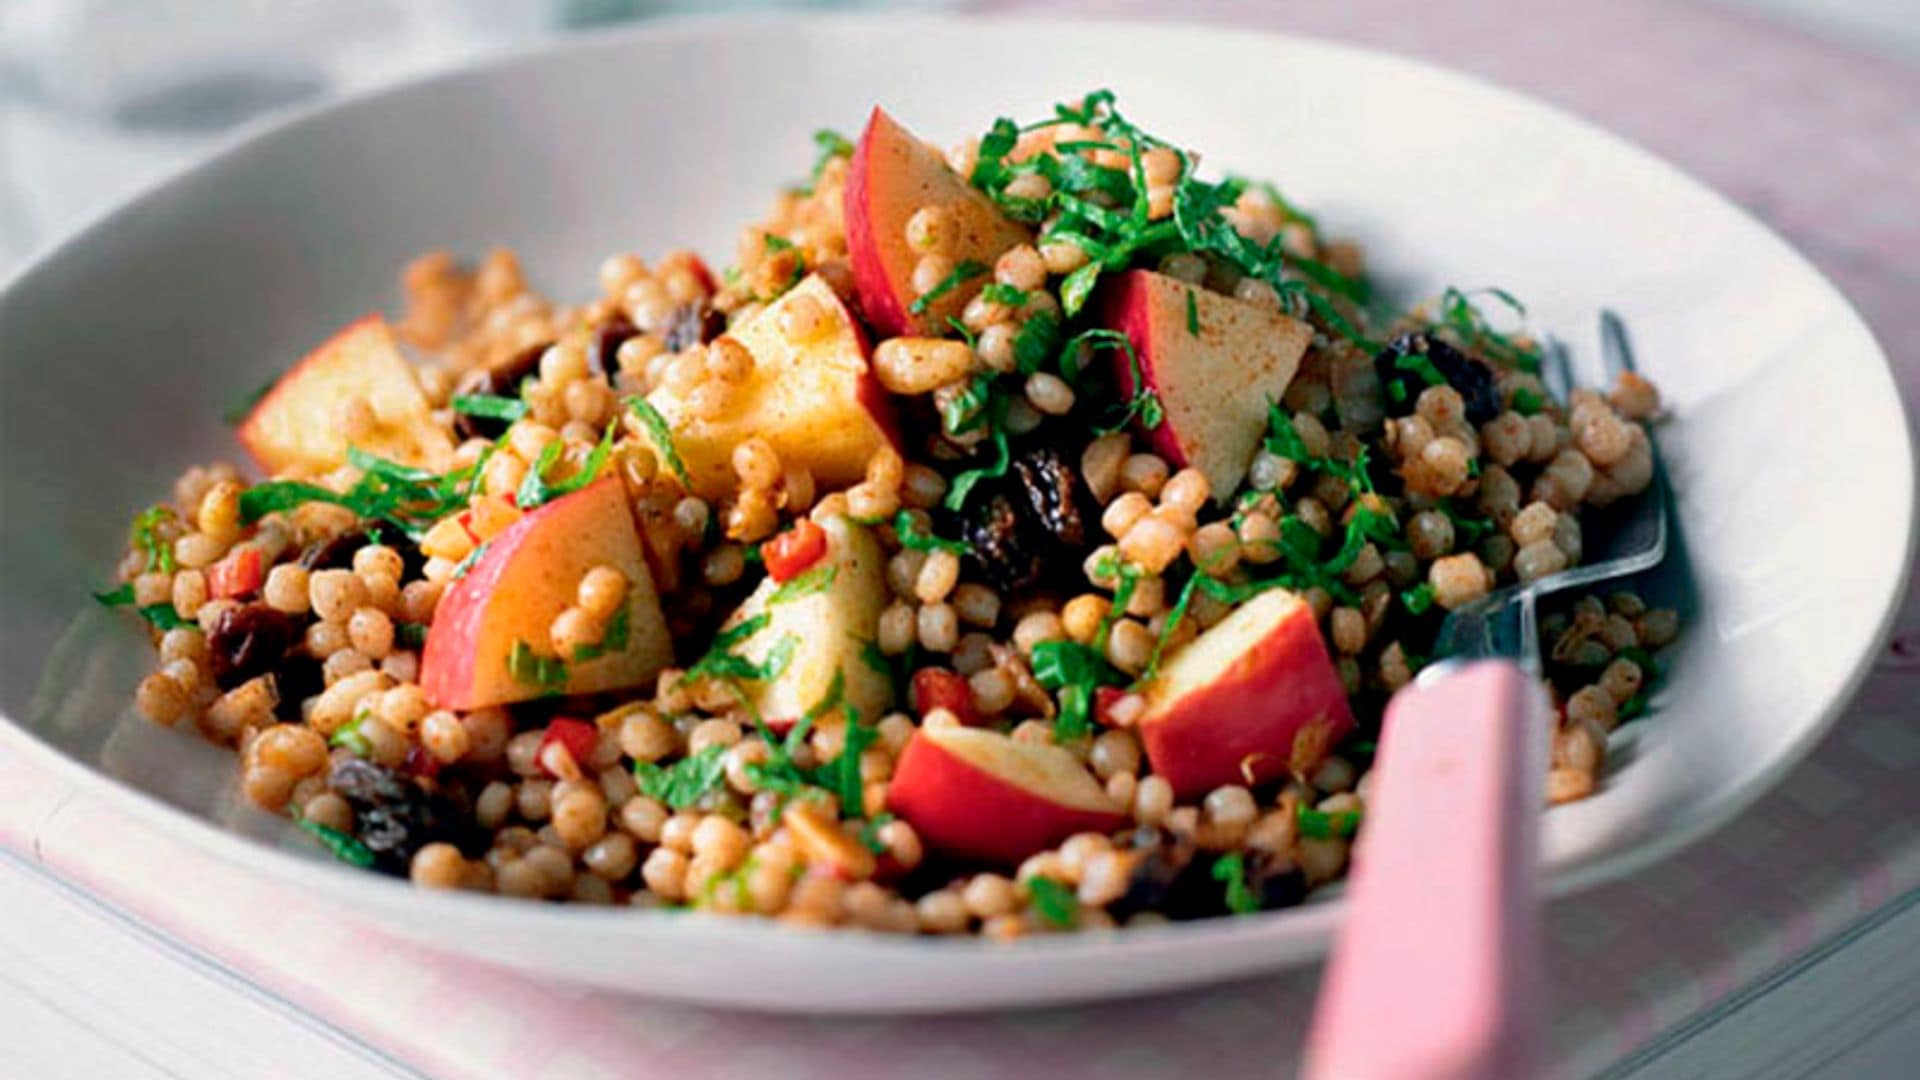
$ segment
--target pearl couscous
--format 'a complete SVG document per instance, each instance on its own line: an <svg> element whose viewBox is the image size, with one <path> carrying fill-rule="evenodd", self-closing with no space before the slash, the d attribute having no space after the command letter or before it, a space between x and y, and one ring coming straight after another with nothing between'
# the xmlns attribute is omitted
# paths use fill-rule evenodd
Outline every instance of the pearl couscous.
<svg viewBox="0 0 1920 1080"><path fill-rule="evenodd" d="M110 604L133 606L151 627L159 662L134 693L142 714L237 749L245 797L293 819L345 861L438 887L547 899L762 915L791 923L998 937L1283 908L1342 874L1364 813L1383 703L1421 669L1447 610L1581 561L1583 513L1647 488L1658 393L1642 379L1553 401L1507 294L1453 290L1398 314L1370 290L1361 254L1262 182L1201 179L1195 152L1141 130L1099 92L1022 128L1007 120L942 154L877 110L857 143L823 131L811 177L780 195L719 275L692 252L608 257L589 300L565 305L534 291L507 250L468 264L436 252L404 269L402 314L357 321L284 374L247 409L236 435L265 480L225 463L187 470L167 500L138 515ZM1604 776L1609 732L1642 713L1677 616L1628 593L1582 598L1542 620L1556 723L1548 791L1554 803L1589 796Z"/></svg>

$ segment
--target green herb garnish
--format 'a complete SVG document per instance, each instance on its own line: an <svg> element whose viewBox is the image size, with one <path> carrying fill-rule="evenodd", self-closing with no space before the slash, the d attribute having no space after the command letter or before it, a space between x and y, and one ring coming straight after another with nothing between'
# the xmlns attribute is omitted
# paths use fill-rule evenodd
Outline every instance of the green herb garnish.
<svg viewBox="0 0 1920 1080"><path fill-rule="evenodd" d="M836 158L850 158L856 149L853 142L843 135L830 129L819 129L813 133L812 140L817 149L816 157L810 172L808 184L801 190L803 194L810 194L817 185L828 164Z"/></svg>
<svg viewBox="0 0 1920 1080"><path fill-rule="evenodd" d="M1434 602L1434 589L1431 583L1424 582L1400 593L1401 602L1408 612L1417 616L1429 610Z"/></svg>
<svg viewBox="0 0 1920 1080"><path fill-rule="evenodd" d="M638 417L645 428L654 447L664 463L685 488L691 489L692 482L686 466L675 448L671 427L655 406L641 396L630 396L623 401Z"/></svg>
<svg viewBox="0 0 1920 1080"><path fill-rule="evenodd" d="M538 688L545 694L556 694L565 687L570 677L566 663L558 658L539 656L525 640L516 640L511 647L507 660L508 675L516 682Z"/></svg>
<svg viewBox="0 0 1920 1080"><path fill-rule="evenodd" d="M457 413L512 423L524 418L530 407L522 400L491 394L458 394L451 399L451 407Z"/></svg>
<svg viewBox="0 0 1920 1080"><path fill-rule="evenodd" d="M1244 857L1240 852L1230 852L1216 859L1211 870L1211 877L1225 884L1225 902L1228 909L1236 915L1256 913L1261 907L1259 899L1247 880Z"/></svg>
<svg viewBox="0 0 1920 1080"><path fill-rule="evenodd" d="M356 837L309 820L297 815L294 820L297 827L313 836L339 860L350 865L363 869L373 867L375 860L372 850Z"/></svg>
<svg viewBox="0 0 1920 1080"><path fill-rule="evenodd" d="M174 511L164 506L155 505L137 515L132 523L131 542L146 555L145 570L172 573L177 570L177 562L171 545L159 537L158 530L161 523L175 516Z"/></svg>
<svg viewBox="0 0 1920 1080"><path fill-rule="evenodd" d="M1511 408L1522 416L1532 416L1542 411L1547 403L1544 396L1527 386L1517 387L1511 397Z"/></svg>
<svg viewBox="0 0 1920 1080"><path fill-rule="evenodd" d="M1053 737L1056 743L1063 743L1091 734L1093 724L1091 714L1096 690L1100 687L1125 685L1126 680L1101 654L1087 645L1067 640L1040 642L1034 647L1031 658L1032 674L1042 687L1056 691L1059 707L1055 720Z"/></svg>
<svg viewBox="0 0 1920 1080"><path fill-rule="evenodd" d="M1079 902L1076 894L1064 884L1050 877L1039 875L1026 880L1033 909L1046 923L1058 929L1069 929L1074 925L1079 908Z"/></svg>
<svg viewBox="0 0 1920 1080"><path fill-rule="evenodd" d="M1186 323L1188 331L1191 336L1198 337L1200 333L1200 328L1195 289L1189 288L1186 292Z"/></svg>
<svg viewBox="0 0 1920 1080"><path fill-rule="evenodd" d="M528 471L516 495L516 503L525 512L560 497L581 490L596 479L608 460L618 428L618 421L609 423L601 439L580 466L569 476L557 482L548 479L548 475L563 449L563 441L557 438L547 444L532 467Z"/></svg>
<svg viewBox="0 0 1920 1080"><path fill-rule="evenodd" d="M287 510L309 502L324 502L342 506L368 521L385 521L416 541L439 519L466 506L479 489L488 454L470 466L441 476L349 448L347 461L362 472L360 479L344 493L300 481L270 481L251 487L240 496L241 518L249 524L272 512Z"/></svg>
<svg viewBox="0 0 1920 1080"><path fill-rule="evenodd" d="M1315 839L1351 838L1357 831L1361 817L1360 811L1324 812L1301 805L1297 813L1297 832L1302 838Z"/></svg>
<svg viewBox="0 0 1920 1080"><path fill-rule="evenodd" d="M988 302L1009 307L1018 307L1026 303L1028 296L1027 292L1014 286L999 282L992 282L982 288L980 296Z"/></svg>
<svg viewBox="0 0 1920 1080"><path fill-rule="evenodd" d="M781 583L767 599L766 606L771 607L821 593L831 586L837 575L838 568L836 564L823 562Z"/></svg>
<svg viewBox="0 0 1920 1080"><path fill-rule="evenodd" d="M904 548L920 551L943 551L962 556L970 552L970 546L963 541L938 537L929 530L922 532L917 520L911 511L903 509L897 513L894 522L896 537Z"/></svg>
<svg viewBox="0 0 1920 1080"><path fill-rule="evenodd" d="M945 277L932 288L912 302L909 307L910 313L917 315L925 312L929 306L967 281L987 272L988 267L977 261L969 259L961 262Z"/></svg>
<svg viewBox="0 0 1920 1080"><path fill-rule="evenodd" d="M665 767L652 762L634 761L633 772L641 793L676 810L687 808L718 787L725 777L725 746L713 745Z"/></svg>
<svg viewBox="0 0 1920 1080"><path fill-rule="evenodd" d="M608 654L623 651L627 646L630 634L630 619L629 606L623 603L610 619L600 641L575 647L572 660L577 663L591 661Z"/></svg>

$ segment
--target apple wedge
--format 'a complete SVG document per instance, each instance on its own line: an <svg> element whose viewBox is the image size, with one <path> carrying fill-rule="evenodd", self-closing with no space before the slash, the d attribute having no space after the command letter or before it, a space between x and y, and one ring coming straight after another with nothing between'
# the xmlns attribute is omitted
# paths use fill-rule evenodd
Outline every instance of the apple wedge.
<svg viewBox="0 0 1920 1080"><path fill-rule="evenodd" d="M285 373L252 409L235 434L262 469L270 474L293 472L316 476L346 463L349 444L374 455L434 471L442 471L453 450L450 433L432 420L428 403L409 364L399 350L386 320L372 313L345 327ZM335 418L355 397L367 403L374 421L370 432L349 439Z"/></svg>
<svg viewBox="0 0 1920 1080"><path fill-rule="evenodd" d="M1148 271L1122 273L1101 286L1100 307L1103 324L1124 334L1137 354L1141 377L1165 411L1163 422L1145 433L1154 449L1176 468L1192 466L1207 476L1215 500L1227 501L1245 476L1268 425L1268 402L1282 398L1313 336L1309 325L1270 309ZM1127 399L1139 389L1131 360L1124 350L1114 352L1116 381Z"/></svg>
<svg viewBox="0 0 1920 1080"><path fill-rule="evenodd" d="M1136 726L1154 773L1165 778L1181 798L1196 798L1221 785L1258 783L1289 773L1308 773L1354 724L1344 687L1323 641L1311 607L1294 593L1274 588L1255 597L1166 659L1158 675L1143 690L1147 704Z"/></svg>
<svg viewBox="0 0 1920 1080"><path fill-rule="evenodd" d="M754 355L755 367L718 417L698 418L683 394L665 384L653 390L646 399L668 427L675 452L687 470L694 493L711 500L734 492L738 480L731 464L734 449L752 435L770 441L785 466L805 466L823 491L860 482L872 455L895 442L891 403L871 370L865 336L845 305L824 280L814 274L796 285L774 303L730 330L728 335ZM813 335L803 340L786 333L787 311L808 304L824 315ZM643 424L640 433L651 441L654 433Z"/></svg>
<svg viewBox="0 0 1920 1080"><path fill-rule="evenodd" d="M1125 826L1128 818L1074 754L1055 745L1018 742L994 731L956 726L919 729L900 756L888 789L888 809L911 824L928 847L955 858L1012 865L1079 832L1112 832Z"/></svg>
<svg viewBox="0 0 1920 1080"><path fill-rule="evenodd" d="M549 696L592 693L643 685L672 661L672 646L621 479L611 476L535 509L489 540L467 573L448 587L435 612L422 653L419 682L435 707L468 710ZM618 568L629 581L625 609L609 620L609 636L592 656L556 657L548 630L557 616L574 603L580 579L592 568L602 564Z"/></svg>
<svg viewBox="0 0 1920 1080"><path fill-rule="evenodd" d="M847 708L856 709L863 723L874 724L893 701L892 675L871 662L880 614L892 597L885 579L886 557L869 530L842 517L831 517L820 524L828 539L825 554L783 583L766 578L726 621L722 631L759 620L761 626L732 650L760 666L776 655L777 674L766 680L747 680L741 684L758 715L780 732L811 712L818 727L844 722ZM838 693L838 702L821 709Z"/></svg>
<svg viewBox="0 0 1920 1080"><path fill-rule="evenodd" d="M908 220L923 206L944 206L951 212L954 233L945 253L957 267L969 261L990 269L1002 252L1033 239L1029 231L1000 212L991 200L951 169L940 152L918 139L876 106L851 158L844 198L844 211L851 262L861 309L869 324L885 337L912 334L940 336L948 332L948 318L959 315L969 300L993 278L987 270L958 284L915 313L911 308L920 295L912 282L921 254L908 245L904 234Z"/></svg>

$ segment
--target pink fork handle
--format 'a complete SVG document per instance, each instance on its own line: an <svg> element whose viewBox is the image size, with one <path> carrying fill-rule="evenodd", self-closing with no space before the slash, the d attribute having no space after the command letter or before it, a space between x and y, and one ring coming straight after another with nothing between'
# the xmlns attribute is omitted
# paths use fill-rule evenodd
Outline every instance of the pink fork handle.
<svg viewBox="0 0 1920 1080"><path fill-rule="evenodd" d="M1399 692L1387 710L1345 921L1326 972L1309 1040L1305 1075L1313 1080L1511 1077L1530 1073L1541 1012L1537 995L1539 952L1534 870L1545 735L1544 706L1538 686L1512 663L1480 661Z"/></svg>

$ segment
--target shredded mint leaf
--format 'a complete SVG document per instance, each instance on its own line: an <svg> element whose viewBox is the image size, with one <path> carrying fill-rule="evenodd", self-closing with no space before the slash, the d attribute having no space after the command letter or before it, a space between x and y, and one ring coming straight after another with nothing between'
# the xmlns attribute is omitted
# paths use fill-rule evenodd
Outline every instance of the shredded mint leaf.
<svg viewBox="0 0 1920 1080"><path fill-rule="evenodd" d="M1260 910L1259 898L1248 883L1243 855L1237 851L1220 856L1214 863L1211 872L1213 879L1225 883L1225 903L1229 910L1237 915L1254 913Z"/></svg>
<svg viewBox="0 0 1920 1080"><path fill-rule="evenodd" d="M1197 309L1197 302L1195 290L1190 287L1186 292L1186 324L1190 336L1198 337L1200 333L1200 327Z"/></svg>
<svg viewBox="0 0 1920 1080"><path fill-rule="evenodd" d="M508 675L518 683L539 688L546 694L557 693L565 687L569 679L569 672L565 662L557 658L539 656L524 640L516 640L511 647L507 661Z"/></svg>
<svg viewBox="0 0 1920 1080"><path fill-rule="evenodd" d="M522 400L491 394L458 394L451 399L451 407L457 413L513 423L525 417L530 407Z"/></svg>
<svg viewBox="0 0 1920 1080"><path fill-rule="evenodd" d="M642 397L636 395L624 399L626 404L639 418L646 429L650 439L663 462L685 488L691 488L692 482L688 471L675 447L671 427L655 406Z"/></svg>
<svg viewBox="0 0 1920 1080"><path fill-rule="evenodd" d="M272 512L288 510L308 502L326 502L345 507L364 520L387 522L409 537L418 541L437 520L464 507L478 491L484 467L491 451L469 467L440 476L349 447L348 462L363 472L360 478L347 492L336 492L317 485L296 481L271 481L251 487L240 496L241 518L249 524Z"/></svg>
<svg viewBox="0 0 1920 1080"><path fill-rule="evenodd" d="M1417 616L1429 610L1434 602L1434 589L1431 583L1422 583L1400 593L1401 602L1408 612Z"/></svg>
<svg viewBox="0 0 1920 1080"><path fill-rule="evenodd" d="M1090 296L1094 285L1103 268L1100 262L1091 262L1073 271L1060 284L1061 307L1068 318L1077 315Z"/></svg>
<svg viewBox="0 0 1920 1080"><path fill-rule="evenodd" d="M944 551L960 556L967 555L971 549L964 541L938 537L929 530L922 532L913 513L903 509L897 513L894 522L896 536L904 548L920 551Z"/></svg>
<svg viewBox="0 0 1920 1080"><path fill-rule="evenodd" d="M811 194L829 163L836 158L850 158L855 150L854 143L843 135L830 129L815 130L811 139L817 149L816 158L811 168L807 185L801 189L801 194Z"/></svg>
<svg viewBox="0 0 1920 1080"><path fill-rule="evenodd" d="M623 603L609 620L603 637L599 642L575 647L573 658L575 663L590 661L611 653L622 652L627 646L630 635L630 607Z"/></svg>
<svg viewBox="0 0 1920 1080"><path fill-rule="evenodd" d="M823 592L830 587L837 576L838 566L827 562L822 562L780 584L768 598L767 606L772 607Z"/></svg>
<svg viewBox="0 0 1920 1080"><path fill-rule="evenodd" d="M931 289L912 302L909 307L910 312L917 315L925 312L929 306L967 281L987 272L989 268L977 261L969 259L963 261L951 272Z"/></svg>
<svg viewBox="0 0 1920 1080"><path fill-rule="evenodd" d="M424 647L429 627L424 623L402 622L397 624L396 630L398 642L405 648L416 650Z"/></svg>
<svg viewBox="0 0 1920 1080"><path fill-rule="evenodd" d="M687 808L718 787L725 777L725 759L726 747L715 744L665 767L653 762L635 761L633 771L641 793L676 810Z"/></svg>
<svg viewBox="0 0 1920 1080"><path fill-rule="evenodd" d="M1542 356L1537 347L1519 342L1493 329L1482 311L1472 303L1473 295L1492 296L1513 310L1516 315L1524 319L1527 310L1506 290L1491 287L1468 291L1450 287L1443 291L1440 303L1440 325L1453 333L1464 347L1500 365L1528 372L1540 371Z"/></svg>
<svg viewBox="0 0 1920 1080"><path fill-rule="evenodd" d="M993 282L983 287L980 295L988 302L1016 308L1026 303L1029 293L1014 286L999 282Z"/></svg>
<svg viewBox="0 0 1920 1080"><path fill-rule="evenodd" d="M1297 812L1297 832L1302 838L1317 839L1351 838L1357 831L1362 815L1357 811L1348 811L1333 813L1318 811L1302 805Z"/></svg>
<svg viewBox="0 0 1920 1080"><path fill-rule="evenodd" d="M1059 706L1054 725L1054 742L1063 743L1091 734L1092 729L1092 704L1098 687L1124 685L1126 680L1099 652L1087 645L1067 640L1040 642L1034 647L1031 657L1032 674L1042 687L1056 691Z"/></svg>
<svg viewBox="0 0 1920 1080"><path fill-rule="evenodd" d="M313 836L339 860L353 866L364 869L374 866L375 858L371 850L358 838L312 821L296 816L294 820L297 827Z"/></svg>
<svg viewBox="0 0 1920 1080"><path fill-rule="evenodd" d="M885 855L888 849L878 836L879 829L897 819L890 813L882 812L867 821L860 829L859 838L864 846L875 855Z"/></svg>
<svg viewBox="0 0 1920 1080"><path fill-rule="evenodd" d="M576 471L562 481L550 481L547 476L563 449L563 441L557 438L547 444L533 467L529 469L516 495L516 502L522 510L530 510L560 497L581 490L596 479L606 465L618 427L616 421L609 423L601 439Z"/></svg>
<svg viewBox="0 0 1920 1080"><path fill-rule="evenodd" d="M177 570L177 562L171 546L157 534L161 523L175 516L174 511L164 506L155 505L135 516L132 528L132 543L146 555L145 570L172 573Z"/></svg>
<svg viewBox="0 0 1920 1080"><path fill-rule="evenodd" d="M1026 320L1016 334L1013 345L1016 368L1023 376L1037 372L1046 361L1057 355L1060 347L1060 321L1051 311L1039 311Z"/></svg>
<svg viewBox="0 0 1920 1080"><path fill-rule="evenodd" d="M1546 404L1544 397L1529 387L1523 386L1515 390L1511 399L1511 408L1522 416L1532 416L1542 411Z"/></svg>
<svg viewBox="0 0 1920 1080"><path fill-rule="evenodd" d="M111 591L91 593L95 600L103 606L112 607L127 606L133 604L135 597L134 588L131 582L125 582Z"/></svg>
<svg viewBox="0 0 1920 1080"><path fill-rule="evenodd" d="M1033 909L1048 924L1058 929L1068 929L1073 926L1079 909L1077 895L1064 884L1050 877L1041 875L1029 878L1027 882Z"/></svg>

